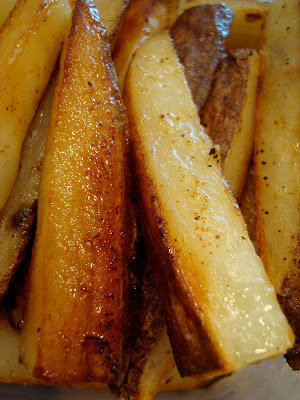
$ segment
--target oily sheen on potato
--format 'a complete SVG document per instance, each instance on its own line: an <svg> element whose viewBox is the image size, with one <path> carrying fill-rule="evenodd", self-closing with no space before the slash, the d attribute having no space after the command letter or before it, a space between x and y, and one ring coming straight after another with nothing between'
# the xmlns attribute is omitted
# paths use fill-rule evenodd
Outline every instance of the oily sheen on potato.
<svg viewBox="0 0 300 400"><path fill-rule="evenodd" d="M68 28L71 12L71 6L67 0L53 1L33 0L29 1L19 1L7 20L0 29L0 116L1 120L0 131L0 209L3 207L9 195L18 172L22 146L26 133L47 85L58 56Z"/></svg>
<svg viewBox="0 0 300 400"><path fill-rule="evenodd" d="M212 152L212 143L205 133L199 122L197 111L184 78L183 68L178 62L167 32L147 40L137 52L128 72L125 95L129 115L135 178L138 188L138 196L142 228L152 250L156 277L163 298L168 330L178 370L183 375L198 375L210 377L229 372L249 364L284 353L293 343L293 334L278 304L274 290L248 236L244 221L222 175Z"/></svg>
<svg viewBox="0 0 300 400"><path fill-rule="evenodd" d="M130 223L128 210L129 170L127 163L127 119L116 84L116 78L108 57L105 32L95 8L87 1L77 0L71 30L63 49L57 87L52 108L40 189L36 236L26 290L26 301L21 353L23 361L35 377L50 383L65 384L93 381L120 385L127 365L127 339L129 331L128 310L128 283L127 264Z"/></svg>
<svg viewBox="0 0 300 400"><path fill-rule="evenodd" d="M261 54L261 76L258 97L257 129L255 143L255 157L256 209L259 250L267 272L276 290L281 304L296 335L296 347L288 356L290 364L294 369L300 369L300 322L299 315L300 293L300 270L299 266L300 250L300 215L299 211L300 195L300 151L299 147L300 137L300 58L299 27L300 7L296 1L289 1L279 0L273 4L263 34L263 40Z"/></svg>

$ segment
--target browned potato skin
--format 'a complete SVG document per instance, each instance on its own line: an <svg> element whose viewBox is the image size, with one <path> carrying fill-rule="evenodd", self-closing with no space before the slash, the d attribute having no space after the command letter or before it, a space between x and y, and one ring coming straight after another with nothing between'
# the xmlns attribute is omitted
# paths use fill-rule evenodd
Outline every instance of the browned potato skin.
<svg viewBox="0 0 300 400"><path fill-rule="evenodd" d="M179 0L179 13L182 13L185 9L202 4L214 4L223 3L234 11L234 17L230 33L226 42L226 47L228 50L233 49L247 48L259 50L261 38L261 30L263 22L266 17L270 5L261 1L245 0L226 0L222 1L218 0Z"/></svg>
<svg viewBox="0 0 300 400"><path fill-rule="evenodd" d="M240 200L243 190L252 153L253 147L254 126L255 118L255 100L257 83L258 67L258 60L257 56L252 50L244 49L232 50L227 58L221 60L213 82L211 92L201 112L200 117L201 122L205 128L206 132L211 138L215 144L220 146L221 164L224 174L228 180L233 192L235 199ZM236 154L243 154L242 159L237 158ZM255 59L250 67L251 58ZM236 157L239 161L238 166L235 161Z"/></svg>
<svg viewBox="0 0 300 400"><path fill-rule="evenodd" d="M166 335L165 326L162 307L157 289L155 284L152 270L153 266L147 263L142 272L140 271L140 283L138 291L140 300L135 304L137 324L135 329L136 339L130 354L130 361L127 373L118 393L121 400L138 399L144 400L151 399L160 389L168 377L175 366L171 348L169 342L165 349L164 353L158 353L160 358L156 359L157 355L156 348ZM154 369L155 373L151 373Z"/></svg>
<svg viewBox="0 0 300 400"><path fill-rule="evenodd" d="M203 5L192 7L179 16L169 32L180 61L183 65L185 70L185 75L192 94L193 99L199 114L208 96L211 89L211 85L219 62L224 53L225 43L227 37L230 31L230 27L233 19L233 11L224 5L219 4L217 5Z"/></svg>
<svg viewBox="0 0 300 400"><path fill-rule="evenodd" d="M62 56L60 76L52 110L49 134L47 140L39 201L37 234L28 281L24 328L22 332L22 354L24 362L31 370L34 376L52 384L70 384L93 380L117 385L121 383L127 366L128 334L128 280L127 259L130 225L128 213L128 200L129 180L127 158L127 119L116 84L116 78L107 54L108 46L102 25L94 16L96 11L89 2L78 0L75 8L72 28Z"/></svg>

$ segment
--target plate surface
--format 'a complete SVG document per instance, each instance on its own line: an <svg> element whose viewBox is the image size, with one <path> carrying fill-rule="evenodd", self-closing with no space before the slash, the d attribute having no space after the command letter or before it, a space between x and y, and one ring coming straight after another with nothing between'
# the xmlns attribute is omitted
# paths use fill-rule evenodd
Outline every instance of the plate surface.
<svg viewBox="0 0 300 400"><path fill-rule="evenodd" d="M300 400L300 372L293 372L286 363L283 357L263 362L258 365L247 367L216 383L209 388L205 389L192 391L170 392L159 393L154 400L178 400L182 399L187 400ZM112 400L116 398L108 391L84 390L66 387L34 386L30 387L21 385L14 385L2 384L0 387L0 399L11 400L100 400Z"/></svg>

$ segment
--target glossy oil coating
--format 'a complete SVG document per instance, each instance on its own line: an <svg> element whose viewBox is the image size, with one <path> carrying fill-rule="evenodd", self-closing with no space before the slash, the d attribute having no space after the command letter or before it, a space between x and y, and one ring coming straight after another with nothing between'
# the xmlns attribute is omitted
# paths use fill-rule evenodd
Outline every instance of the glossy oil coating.
<svg viewBox="0 0 300 400"><path fill-rule="evenodd" d="M199 123L196 110L184 79L183 71L177 60L168 35L161 34L145 43L137 53L129 72L127 90L128 105L134 130L132 137L136 159L144 165L139 165L140 185L151 185L140 190L144 202L158 205L152 207L153 218L150 222L153 242L163 247L170 264L161 273L160 279L162 285L167 276L174 276L178 286L177 301L184 292L194 306L198 317L202 322L214 348L223 364L224 371L229 371L251 363L283 353L293 343L293 335L281 311L272 287L249 239L244 222L237 205L233 199L219 170L215 150ZM173 348L173 352L183 352L187 349ZM143 198L144 191L153 198ZM176 316L170 314L170 319L174 320Z"/></svg>
<svg viewBox="0 0 300 400"><path fill-rule="evenodd" d="M0 33L0 157L0 209L3 207L9 195L18 172L23 141L50 78L54 66L59 55L68 28L71 15L71 7L68 0L57 1L43 0L20 1L2 27Z"/></svg>
<svg viewBox="0 0 300 400"><path fill-rule="evenodd" d="M128 214L127 207L127 188L126 133L127 121L115 83L115 76L109 63L104 29L96 14L96 9L87 7L86 2L77 1L71 31L62 57L60 74L51 116L49 134L47 139L39 202L37 231L28 285L28 303L22 335L24 360L33 372L34 376L53 383L69 383L93 380L118 385L126 366L127 310L127 267L126 263Z"/></svg>

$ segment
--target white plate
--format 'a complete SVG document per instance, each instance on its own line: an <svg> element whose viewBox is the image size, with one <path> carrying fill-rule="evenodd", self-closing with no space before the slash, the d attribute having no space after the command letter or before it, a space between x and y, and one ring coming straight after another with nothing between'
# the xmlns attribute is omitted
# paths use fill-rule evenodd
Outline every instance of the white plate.
<svg viewBox="0 0 300 400"><path fill-rule="evenodd" d="M258 365L247 367L217 382L209 388L200 390L191 391L171 392L159 393L154 400L178 400L182 399L187 400L300 400L300 372L293 372L286 363L283 357L263 362ZM0 400L7 400L97 400L112 400L116 398L107 391L89 390L84 390L66 387L36 386L26 387L22 385L16 385L2 384L0 387Z"/></svg>

